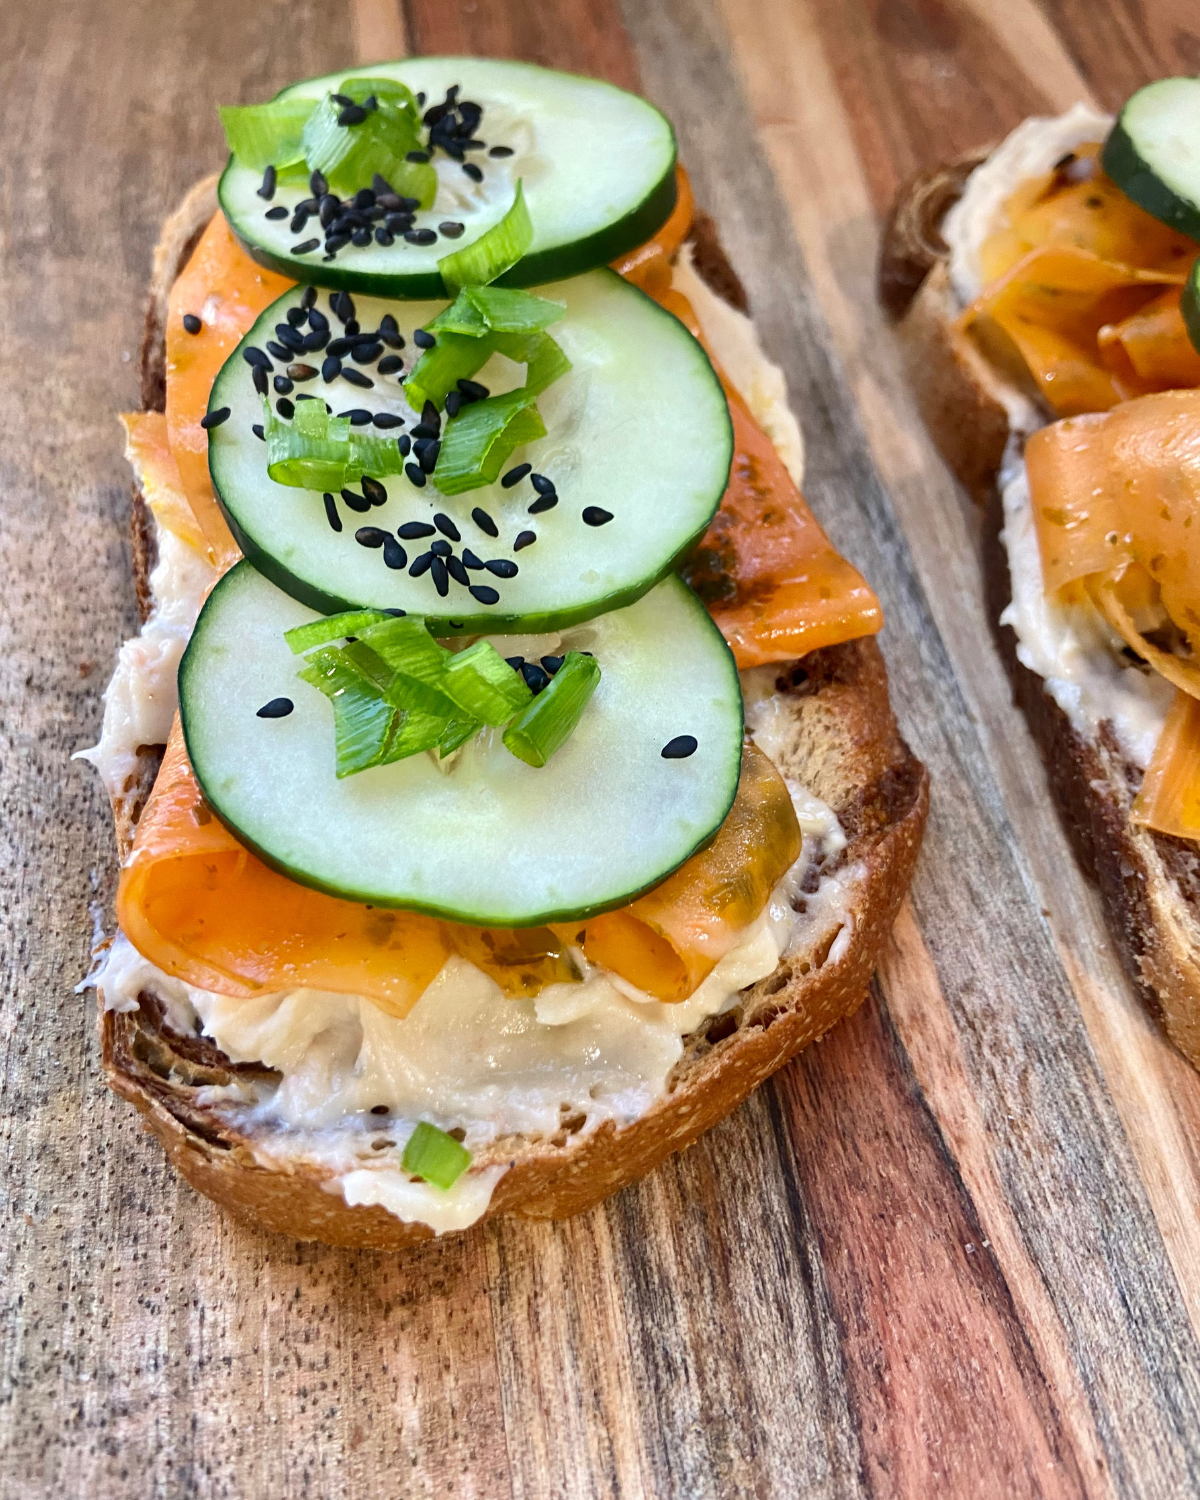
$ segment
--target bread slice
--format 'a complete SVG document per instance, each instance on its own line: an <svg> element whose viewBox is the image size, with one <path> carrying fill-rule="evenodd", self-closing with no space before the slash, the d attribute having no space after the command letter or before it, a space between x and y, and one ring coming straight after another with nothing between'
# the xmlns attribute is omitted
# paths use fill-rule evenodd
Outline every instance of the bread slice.
<svg viewBox="0 0 1200 1500"><path fill-rule="evenodd" d="M956 324L958 310L950 284L947 248L939 228L974 166L988 154L980 153L914 178L902 189L884 230L879 267L879 296L894 318L917 402L944 459L970 493L984 505L984 564L988 615L1018 703L1025 715L1046 767L1051 793L1083 870L1099 885L1107 923L1138 992L1180 1051L1200 1069L1200 846L1133 825L1128 817L1143 774L1123 756L1110 725L1103 722L1094 738L1081 735L1046 690L1043 679L1017 660L1015 632L999 620L1013 593L1002 533L1003 513L997 482L1001 461L1013 431L1009 412L1029 408L1031 392L993 362Z"/></svg>
<svg viewBox="0 0 1200 1500"><path fill-rule="evenodd" d="M913 871L928 809L928 774L900 737L888 699L886 668L873 638L815 652L779 669L777 688L786 701L789 730L780 767L832 807L843 827L847 846L820 874L840 873L847 892L845 915L832 916L785 956L773 974L745 990L733 1008L710 1018L691 1034L660 1098L637 1122L619 1129L611 1121L590 1132L569 1119L552 1138L504 1138L475 1156L475 1168L511 1164L496 1186L487 1213L560 1218L586 1209L642 1175L723 1117L784 1062L859 1005ZM136 1106L190 1184L238 1215L299 1239L382 1249L397 1249L431 1236L428 1226L403 1222L379 1206L349 1206L330 1182L333 1170L315 1160L290 1158L286 1169L259 1150L270 1127L249 1125L203 1093L266 1069L232 1062L209 1041L172 1030L156 997L144 992L134 1012L106 1011L99 995L103 1062L112 1087ZM143 393L148 407L163 405L165 359L163 332L167 294L215 206L215 178L198 185L167 223L155 260L143 355ZM113 801L119 848L126 854L162 752L147 747L136 773ZM706 282L735 306L745 295L707 220L700 219L695 261ZM134 491L134 564L141 601L152 559L144 499Z"/></svg>

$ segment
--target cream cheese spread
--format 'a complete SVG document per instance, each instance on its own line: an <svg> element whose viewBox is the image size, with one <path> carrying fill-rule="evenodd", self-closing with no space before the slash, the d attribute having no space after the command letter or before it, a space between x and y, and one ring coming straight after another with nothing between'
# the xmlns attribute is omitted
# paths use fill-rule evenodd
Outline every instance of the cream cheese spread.
<svg viewBox="0 0 1200 1500"><path fill-rule="evenodd" d="M246 1001L198 989L167 975L143 958L119 930L89 978L110 1010L135 1010L143 990L158 997L173 1031L207 1036L234 1062L257 1062L272 1070L201 1091L203 1101L243 1123L271 1127L249 1136L263 1164L317 1163L329 1172L325 1186L352 1204L379 1204L405 1222L422 1222L439 1233L465 1227L483 1215L507 1162L471 1168L448 1193L408 1177L399 1166L405 1143L420 1119L460 1133L474 1154L510 1136L553 1137L568 1119L579 1132L637 1120L659 1099L691 1033L706 1018L735 1004L740 991L773 972L784 952L813 932L836 932L827 961L837 962L852 936L851 896L863 872L854 864L824 874L846 845L835 813L805 788L787 782L804 836L801 856L775 889L767 908L686 1002L666 1004L574 954L582 981L547 986L533 999L510 999L485 973L458 956L450 958L405 1019L392 1017L364 997L297 988ZM111 795L119 795L141 745L165 743L176 704L175 671L214 571L185 542L158 528L159 561L151 576L155 610L139 635L122 647L106 697L101 743L80 755L94 763ZM764 357L751 321L716 298L695 273L685 251L674 281L692 303L707 340L799 483L804 450L798 426L787 405L783 373ZM770 667L743 674L748 730L767 755L783 760L787 730ZM505 638L505 654L547 654L558 637Z"/></svg>

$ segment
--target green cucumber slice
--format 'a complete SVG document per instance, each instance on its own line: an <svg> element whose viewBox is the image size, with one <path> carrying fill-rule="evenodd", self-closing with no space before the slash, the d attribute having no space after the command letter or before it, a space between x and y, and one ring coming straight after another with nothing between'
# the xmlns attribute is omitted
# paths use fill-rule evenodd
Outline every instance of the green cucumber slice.
<svg viewBox="0 0 1200 1500"><path fill-rule="evenodd" d="M316 217L299 234L290 230L290 218L267 219L267 210L282 205L292 209L310 196L306 175L281 179L272 204L257 196L263 175L231 158L218 185L220 206L251 255L274 271L301 281L392 297L433 299L445 293L436 262L472 241L501 218L512 202L520 178L534 227L534 244L520 263L500 280L507 286L527 286L572 276L610 262L654 234L674 208L676 143L670 122L647 101L607 83L518 62L462 57L417 57L347 70L292 85L276 97L320 99L348 77L392 77L436 105L454 83L484 111L476 136L514 152L501 160L476 149L466 159L483 171L483 182L474 183L459 163L437 151L438 193L432 209L417 214L416 225L439 233L435 244L420 247L397 237L393 245L344 246L327 262L322 247L299 256L291 248L323 233ZM446 238L437 227L448 220L466 226L461 238Z"/></svg>
<svg viewBox="0 0 1200 1500"><path fill-rule="evenodd" d="M296 676L303 664L290 650L283 632L314 617L243 560L221 579L204 606L178 672L182 723L190 762L209 802L226 825L273 866L304 884L356 901L407 908L482 926L515 927L576 918L620 905L665 878L721 826L737 791L743 729L740 687L732 654L696 596L676 577L667 578L635 604L575 628L552 648L591 650L602 669L601 680L572 736L542 769L530 766L502 747L500 730L486 730L466 745L448 774L426 754L336 780L332 720L328 700ZM663 759L662 747L681 733L695 736L699 748L685 760ZM258 719L256 710L278 696L291 699L295 710L284 718Z"/></svg>
<svg viewBox="0 0 1200 1500"><path fill-rule="evenodd" d="M401 608L427 617L434 634L555 630L633 601L665 575L705 531L727 484L733 433L723 390L702 347L672 315L607 268L539 289L539 295L566 304L567 314L554 325L554 335L573 367L537 398L548 436L517 449L505 469L527 462L557 485L558 504L530 515L538 496L529 477L508 489L500 482L448 498L429 483L418 489L406 475L381 476L388 502L358 515L335 497L343 530L332 531L321 493L278 484L268 477L265 445L252 431L264 416L245 348L265 350L302 296L291 290L263 314L217 376L209 410L229 407L230 417L209 431L209 462L214 488L241 550L277 585L323 614L359 607ZM468 587L450 579L446 596L438 595L433 569L413 578L408 570L434 539L402 539L408 562L395 571L396 549L358 545L355 533L365 526L392 533L412 522L431 524L438 513L451 517L461 535L452 552L518 568L511 578L471 569ZM350 409L404 417L406 429L361 429L391 439L418 423L400 383L403 371L379 376L377 362L358 366L348 357L345 368L374 381L370 390L318 376L298 384L286 401L308 392L327 399L336 416ZM359 297L354 304L361 330L372 330L390 312L407 342L401 356L412 369L412 330L432 320L445 303L388 302ZM524 368L497 355L475 376L497 394L523 383ZM481 583L496 590L498 602L483 605L468 591ZM491 517L500 535L492 538L472 517L478 508ZM323 293L316 304L338 334L342 327ZM582 519L592 506L613 516L597 527ZM325 351L295 356L319 369ZM522 531L534 534L537 542L513 548Z"/></svg>
<svg viewBox="0 0 1200 1500"><path fill-rule="evenodd" d="M1127 100L1103 148L1101 160L1105 172L1129 198L1153 216L1190 237L1200 240L1200 78L1177 77L1159 80L1140 89Z"/></svg>
<svg viewBox="0 0 1200 1500"><path fill-rule="evenodd" d="M1189 338L1195 348L1200 352L1200 258L1192 267L1181 296L1181 312Z"/></svg>

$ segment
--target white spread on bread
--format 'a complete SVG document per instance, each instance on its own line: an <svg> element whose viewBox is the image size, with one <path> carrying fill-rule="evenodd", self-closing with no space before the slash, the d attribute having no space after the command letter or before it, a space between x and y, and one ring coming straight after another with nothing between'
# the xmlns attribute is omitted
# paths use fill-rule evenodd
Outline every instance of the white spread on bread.
<svg viewBox="0 0 1200 1500"><path fill-rule="evenodd" d="M1093 740L1106 720L1129 763L1144 770L1154 750L1173 691L1157 673L1140 670L1122 651L1122 644L1091 605L1068 605L1046 595L1022 449L1025 437L1047 419L1034 403L1003 381L996 381L995 394L1006 406L1012 433L997 480L1003 497L1004 525L1001 534L1008 558L1012 597L1000 620L1017 634L1017 659L1044 679L1046 690L1082 737ZM980 247L995 227L1004 203L1024 179L1049 172L1064 154L1087 142L1105 139L1113 119L1079 103L1060 117L1027 119L969 176L962 196L946 216L941 230L950 250L950 275L960 306L965 306L982 291L979 263Z"/></svg>
<svg viewBox="0 0 1200 1500"><path fill-rule="evenodd" d="M473 1168L447 1192L409 1178L398 1166L405 1142L420 1118L463 1134L473 1153L509 1136L554 1136L569 1121L573 1132L635 1121L660 1097L683 1050L683 1039L708 1017L736 1004L739 991L772 973L787 950L817 932L835 934L826 962L835 962L851 940L853 890L864 874L857 864L835 868L846 841L835 813L806 788L787 780L804 837L801 855L776 888L766 909L687 1001L665 1004L575 954L582 982L547 986L534 1000L507 998L491 978L459 956L450 958L405 1020L397 1019L363 997L302 989L242 1000L199 990L170 977L144 959L119 931L90 978L111 1010L134 1010L144 990L158 998L173 1031L207 1036L234 1062L259 1062L274 1071L200 1091L202 1102L268 1128L250 1135L263 1165L286 1169L291 1161L319 1162L328 1172L327 1187L351 1204L378 1204L406 1222L422 1222L440 1233L466 1227L483 1215L507 1164ZM138 745L164 744L176 706L177 664L214 573L187 544L158 527L159 562L150 577L155 609L139 635L124 644L107 691L101 742L80 754L94 765L115 798L137 766ZM804 448L780 368L766 359L751 321L716 297L695 273L685 251L673 282L691 301L710 345L799 484ZM743 674L747 729L767 755L782 759L784 728L772 667Z"/></svg>
<svg viewBox="0 0 1200 1500"><path fill-rule="evenodd" d="M950 252L950 278L961 308L968 306L982 291L979 251L996 226L1004 204L1023 180L1050 172L1063 156L1087 142L1103 141L1113 124L1112 118L1080 102L1058 117L1030 117L1017 126L997 149L970 174L960 198L945 216L941 232Z"/></svg>

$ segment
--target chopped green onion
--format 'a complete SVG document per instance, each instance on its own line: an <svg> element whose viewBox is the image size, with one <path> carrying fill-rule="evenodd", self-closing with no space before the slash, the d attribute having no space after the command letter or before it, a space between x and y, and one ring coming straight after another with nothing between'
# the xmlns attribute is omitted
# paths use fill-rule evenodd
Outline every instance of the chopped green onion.
<svg viewBox="0 0 1200 1500"><path fill-rule="evenodd" d="M451 719L439 743L439 759L445 758L459 748L481 728L479 719L469 718Z"/></svg>
<svg viewBox="0 0 1200 1500"><path fill-rule="evenodd" d="M539 332L565 316L565 305L518 290L496 287L470 286L460 291L455 301L428 325L429 330L479 337L488 332L532 333Z"/></svg>
<svg viewBox="0 0 1200 1500"><path fill-rule="evenodd" d="M426 711L416 706L402 710L399 726L386 759L388 763L413 756L421 752L438 748L446 734L449 721L445 715Z"/></svg>
<svg viewBox="0 0 1200 1500"><path fill-rule="evenodd" d="M279 171L288 166L304 160L302 137L305 125L314 107L312 99L291 98L258 105L220 107L219 113L229 149L244 166L260 172L272 164Z"/></svg>
<svg viewBox="0 0 1200 1500"><path fill-rule="evenodd" d="M544 436L545 429L535 402L524 388L503 395L472 403L446 426L433 476L434 482L444 495L454 495L494 482L504 465L517 447Z"/></svg>
<svg viewBox="0 0 1200 1500"><path fill-rule="evenodd" d="M416 615L397 618L390 618L363 631L360 638L396 675L398 680L391 689L392 699L401 706L440 715L447 719L458 716L458 706L444 691L445 666L450 654L429 635L423 619Z"/></svg>
<svg viewBox="0 0 1200 1500"><path fill-rule="evenodd" d="M462 709L484 723L495 726L505 723L530 702L532 693L522 676L512 668L489 642L480 640L466 650L450 656L445 668L444 691Z"/></svg>
<svg viewBox="0 0 1200 1500"><path fill-rule="evenodd" d="M405 1172L423 1179L444 1190L449 1190L470 1164L472 1157L470 1152L451 1136L429 1123L422 1120L417 1126L406 1144L402 1158L402 1167Z"/></svg>
<svg viewBox="0 0 1200 1500"><path fill-rule="evenodd" d="M521 717L512 723L504 733L502 741L512 754L533 767L543 767L573 732L601 677L601 671L594 658L576 651L569 651L558 671Z"/></svg>
<svg viewBox="0 0 1200 1500"><path fill-rule="evenodd" d="M515 266L533 242L533 227L524 198L522 182L518 180L513 204L501 219L472 243L439 260L438 267L447 290L455 295L462 287L487 285Z"/></svg>
<svg viewBox="0 0 1200 1500"><path fill-rule="evenodd" d="M331 700L335 725L336 774L339 779L383 763L388 759L399 714L397 708L379 693L375 685L360 675L346 658L345 649L325 648L314 653L297 675L317 688Z"/></svg>
<svg viewBox="0 0 1200 1500"><path fill-rule="evenodd" d="M422 208L430 207L436 194L437 177L432 165L407 162L407 153L419 149L415 99L404 86L386 79L347 79L337 91L361 104L373 94L378 105L359 124L345 126L338 123L342 108L328 93L313 109L304 128L302 143L308 167L321 170L333 191L347 195L370 182L375 172L383 176L397 193L418 199Z"/></svg>
<svg viewBox="0 0 1200 1500"><path fill-rule="evenodd" d="M321 399L298 401L291 424L278 417L266 396L263 401L268 476L279 484L314 490L337 490L367 474L378 478L403 472L404 460L395 441L353 429L348 418L332 418Z"/></svg>
<svg viewBox="0 0 1200 1500"><path fill-rule="evenodd" d="M445 398L460 378L472 378L491 356L494 347L490 337L473 337L450 333L440 333L434 346L424 351L404 385L407 400L414 411L420 412L428 399L440 410L444 408Z"/></svg>
<svg viewBox="0 0 1200 1500"><path fill-rule="evenodd" d="M537 395L571 369L571 362L554 339L543 331L528 334L498 333L492 336L496 350L515 362L526 365L525 393L531 398Z"/></svg>
<svg viewBox="0 0 1200 1500"><path fill-rule="evenodd" d="M369 627L390 618L385 610L367 609L345 612L320 618L304 625L295 627L286 632L284 637L293 653L300 654L318 646L325 645L349 636L356 636Z"/></svg>

